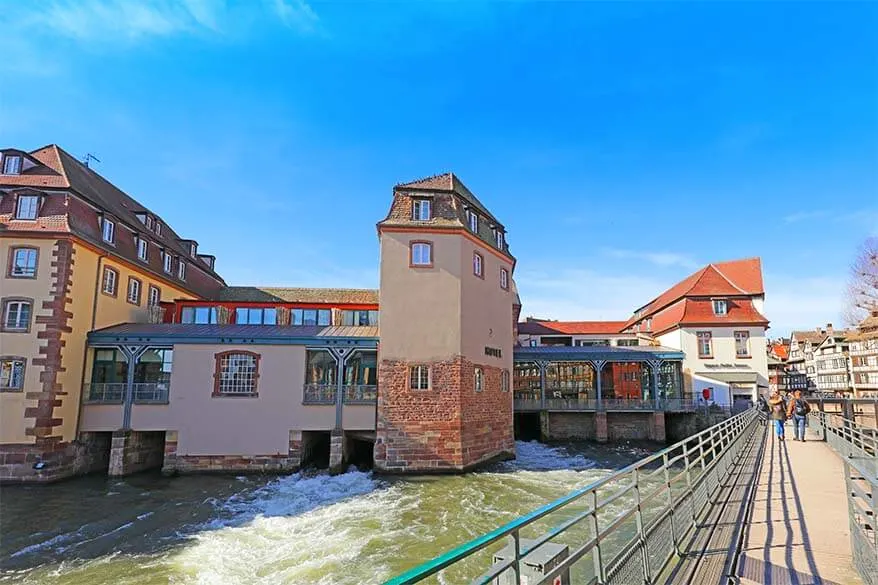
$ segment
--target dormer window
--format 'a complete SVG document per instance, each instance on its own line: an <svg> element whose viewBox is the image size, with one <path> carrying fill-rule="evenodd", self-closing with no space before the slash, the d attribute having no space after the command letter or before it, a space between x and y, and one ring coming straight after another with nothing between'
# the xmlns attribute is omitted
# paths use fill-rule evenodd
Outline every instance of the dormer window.
<svg viewBox="0 0 878 585"><path fill-rule="evenodd" d="M494 228L494 233L496 245L500 250L504 250L504 236L503 232L499 229Z"/></svg>
<svg viewBox="0 0 878 585"><path fill-rule="evenodd" d="M20 174L21 170L22 157L18 155L5 155L3 158L3 175L16 175Z"/></svg>
<svg viewBox="0 0 878 585"><path fill-rule="evenodd" d="M713 311L715 315L719 316L723 316L727 314L727 301L722 299L718 300L712 300Z"/></svg>
<svg viewBox="0 0 878 585"><path fill-rule="evenodd" d="M141 237L137 237L137 254L139 259L144 261L148 260L148 241Z"/></svg>
<svg viewBox="0 0 878 585"><path fill-rule="evenodd" d="M412 219L416 221L427 221L432 219L431 201L428 199L413 199L413 212Z"/></svg>
<svg viewBox="0 0 878 585"><path fill-rule="evenodd" d="M197 244L193 242L190 245L190 253L191 257L196 258L197 256Z"/></svg>
<svg viewBox="0 0 878 585"><path fill-rule="evenodd" d="M186 274L186 264L182 259L179 261L178 268L178 278L181 280L185 280Z"/></svg>
<svg viewBox="0 0 878 585"><path fill-rule="evenodd" d="M35 195L19 195L17 199L16 214L14 218L24 220L35 220L37 216L39 204L39 196Z"/></svg>
<svg viewBox="0 0 878 585"><path fill-rule="evenodd" d="M172 273L172 257L166 250L163 254L163 265L165 273Z"/></svg>
<svg viewBox="0 0 878 585"><path fill-rule="evenodd" d="M145 219L145 224L147 228L147 229L152 230L153 228L154 221L152 216L146 214Z"/></svg>
<svg viewBox="0 0 878 585"><path fill-rule="evenodd" d="M162 229L162 225L161 222L157 221L155 223L155 230L156 235L161 236Z"/></svg>
<svg viewBox="0 0 878 585"><path fill-rule="evenodd" d="M114 243L115 231L115 223L107 218L102 218L102 236L104 241L108 243Z"/></svg>
<svg viewBox="0 0 878 585"><path fill-rule="evenodd" d="M479 229L479 215L472 211L468 209L466 213L467 215L467 222L470 230L474 233L478 233Z"/></svg>

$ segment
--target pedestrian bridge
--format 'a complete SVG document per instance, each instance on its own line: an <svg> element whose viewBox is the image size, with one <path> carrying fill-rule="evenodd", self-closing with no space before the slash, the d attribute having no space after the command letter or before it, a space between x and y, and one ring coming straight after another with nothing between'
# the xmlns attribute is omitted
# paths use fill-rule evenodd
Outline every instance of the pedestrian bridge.
<svg viewBox="0 0 878 585"><path fill-rule="evenodd" d="M878 585L878 539L876 535L878 448L875 431L841 415L815 411L810 415L807 442L795 442L789 427L786 441L777 440L762 414L754 410L744 412L475 539L388 581L386 585L421 583L451 583L553 585L586 584L675 584Z"/></svg>

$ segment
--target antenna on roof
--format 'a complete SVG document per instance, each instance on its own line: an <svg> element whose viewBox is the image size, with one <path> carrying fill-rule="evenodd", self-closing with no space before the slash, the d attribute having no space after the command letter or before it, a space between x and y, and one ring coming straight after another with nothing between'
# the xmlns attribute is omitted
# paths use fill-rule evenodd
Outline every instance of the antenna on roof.
<svg viewBox="0 0 878 585"><path fill-rule="evenodd" d="M90 167L90 161L93 160L99 163L101 162L101 160L97 158L97 157L90 153L86 153L83 158L82 161L84 165L88 168Z"/></svg>

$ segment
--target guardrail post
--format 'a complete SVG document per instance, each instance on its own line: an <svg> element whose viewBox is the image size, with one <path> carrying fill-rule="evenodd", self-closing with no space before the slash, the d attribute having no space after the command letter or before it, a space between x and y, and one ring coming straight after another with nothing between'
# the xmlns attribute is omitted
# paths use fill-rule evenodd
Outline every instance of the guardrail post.
<svg viewBox="0 0 878 585"><path fill-rule="evenodd" d="M597 490L591 490L592 521L595 538L595 545L593 551L593 559L595 576L599 585L606 585L606 576L602 556L600 533L600 529L597 515L598 509L598 505Z"/></svg>
<svg viewBox="0 0 878 585"><path fill-rule="evenodd" d="M663 462L665 481L666 487L668 491L667 498L668 511L670 516L671 532L671 536L674 553L680 555L679 543L678 542L675 518L673 493L671 481L668 454L663 454Z"/></svg>
<svg viewBox="0 0 878 585"><path fill-rule="evenodd" d="M520 530L515 530L512 534L515 561L513 566L513 570L515 575L515 583L517 584L521 583L521 572L520 563L521 559L520 538Z"/></svg>
<svg viewBox="0 0 878 585"><path fill-rule="evenodd" d="M639 484L639 471L636 467L632 472L632 479L635 498L635 519L638 536L644 583L651 583L651 578L648 553L641 508L641 500Z"/></svg>

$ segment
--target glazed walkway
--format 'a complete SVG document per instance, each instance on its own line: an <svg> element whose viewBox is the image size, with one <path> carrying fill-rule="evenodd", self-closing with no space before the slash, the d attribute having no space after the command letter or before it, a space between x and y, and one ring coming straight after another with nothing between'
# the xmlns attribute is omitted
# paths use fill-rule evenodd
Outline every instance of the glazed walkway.
<svg viewBox="0 0 878 585"><path fill-rule="evenodd" d="M699 525L681 560L668 577L666 584L723 584L735 582L745 585L859 585L863 583L852 562L851 540L842 459L810 429L805 443L792 441L792 428L787 427L787 441L781 442L768 430L752 444L718 495L707 517Z"/></svg>

